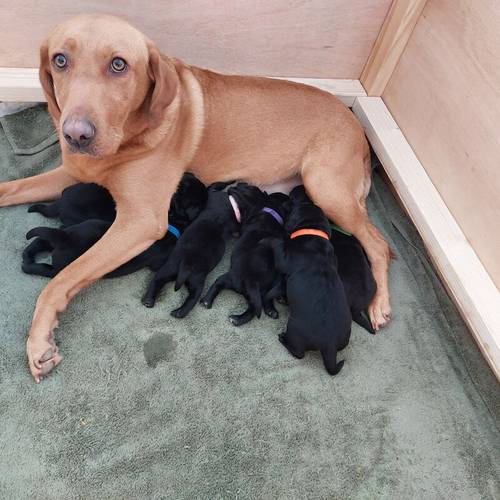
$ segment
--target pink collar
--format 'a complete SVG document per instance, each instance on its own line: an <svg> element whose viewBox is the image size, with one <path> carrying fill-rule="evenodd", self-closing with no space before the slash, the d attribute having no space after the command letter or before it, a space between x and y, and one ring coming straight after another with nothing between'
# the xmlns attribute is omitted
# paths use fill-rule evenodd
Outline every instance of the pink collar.
<svg viewBox="0 0 500 500"><path fill-rule="evenodd" d="M228 197L234 212L235 217L238 223L241 223L241 215L240 210L236 201L232 195L229 195Z"/></svg>

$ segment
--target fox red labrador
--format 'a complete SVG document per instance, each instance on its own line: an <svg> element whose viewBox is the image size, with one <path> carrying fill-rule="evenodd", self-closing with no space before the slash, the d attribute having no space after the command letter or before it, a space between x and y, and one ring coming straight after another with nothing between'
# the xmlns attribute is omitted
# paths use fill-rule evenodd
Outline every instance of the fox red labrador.
<svg viewBox="0 0 500 500"><path fill-rule="evenodd" d="M27 343L27 353L30 371L37 383L62 361L54 337L59 313L63 312L74 295L84 288L140 253L165 234L167 229L169 202L184 172L191 171L206 183L236 179L265 187L300 176L311 198L337 224L357 237L370 259L378 290L368 311L374 328L378 329L388 321L391 313L387 278L390 250L386 242L368 218L364 202L370 187L369 149L361 126L351 112L334 96L312 87L274 79L224 75L195 67L161 53L150 39L121 19L103 15L82 15L59 25L42 45L40 53L40 80L62 145L62 165L48 173L0 184L0 206L49 200L59 196L64 188L76 182L94 182L106 187L113 194L117 207L116 220L102 238L83 255L53 278L38 298Z"/></svg>

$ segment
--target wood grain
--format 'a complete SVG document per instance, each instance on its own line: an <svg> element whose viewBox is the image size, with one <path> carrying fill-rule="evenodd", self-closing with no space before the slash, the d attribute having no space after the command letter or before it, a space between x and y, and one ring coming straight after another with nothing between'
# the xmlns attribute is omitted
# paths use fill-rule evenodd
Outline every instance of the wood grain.
<svg viewBox="0 0 500 500"><path fill-rule="evenodd" d="M360 79L368 95L373 96L381 96L397 64L415 26L422 12L427 0L393 0L392 4L362 73Z"/></svg>
<svg viewBox="0 0 500 500"><path fill-rule="evenodd" d="M383 95L383 99L450 210L495 283L500 289L500 233L498 229L500 218L500 65L497 60L500 43L500 3L496 0L429 0Z"/></svg>
<svg viewBox="0 0 500 500"><path fill-rule="evenodd" d="M500 295L495 285L470 244L399 128L380 97L361 97L356 100L353 110L362 123L368 138L382 164L398 195L420 234L430 254L462 314L482 352L498 379L500 380Z"/></svg>
<svg viewBox="0 0 500 500"><path fill-rule="evenodd" d="M14 2L0 1L0 67L36 67L38 63L38 48L41 41L58 22L82 12L103 12L124 16L155 41L162 50L195 65L229 73L281 76L358 79L385 17L391 0L236 0L215 2L211 0L171 0L167 2L126 0L101 0L81 2L58 0L40 2L18 0Z"/></svg>

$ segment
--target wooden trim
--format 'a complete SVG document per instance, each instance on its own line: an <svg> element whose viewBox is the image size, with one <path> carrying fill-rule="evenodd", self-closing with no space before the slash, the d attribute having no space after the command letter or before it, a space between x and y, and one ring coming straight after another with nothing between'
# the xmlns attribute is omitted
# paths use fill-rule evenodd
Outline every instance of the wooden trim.
<svg viewBox="0 0 500 500"><path fill-rule="evenodd" d="M0 101L25 102L44 102L45 100L39 81L37 68L0 68ZM366 93L359 80L343 79L324 79L281 77L275 77L273 78L285 79L314 86L331 93L335 95L348 106L353 106L355 98L366 96Z"/></svg>
<svg viewBox="0 0 500 500"><path fill-rule="evenodd" d="M288 80L313 86L319 88L335 95L347 106L352 107L357 97L366 97L366 92L359 80L345 79L325 79L305 78L283 77L273 77L276 78Z"/></svg>
<svg viewBox="0 0 500 500"><path fill-rule="evenodd" d="M38 76L38 69L34 68L0 68L0 101L25 102L42 102L46 100L41 87Z"/></svg>
<svg viewBox="0 0 500 500"><path fill-rule="evenodd" d="M380 97L361 97L356 100L353 110L362 123L368 138L377 155L428 249L428 250L483 354L496 376L500 381L500 294L492 280L447 207Z"/></svg>
<svg viewBox="0 0 500 500"><path fill-rule="evenodd" d="M381 96L404 50L412 32L423 10L427 0L393 0L392 4L365 66L361 74L360 80L369 96Z"/></svg>

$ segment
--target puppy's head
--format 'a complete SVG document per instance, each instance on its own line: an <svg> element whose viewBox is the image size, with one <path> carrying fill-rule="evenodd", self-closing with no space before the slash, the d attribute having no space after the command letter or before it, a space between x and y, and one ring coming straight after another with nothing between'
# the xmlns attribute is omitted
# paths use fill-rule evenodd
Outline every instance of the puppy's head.
<svg viewBox="0 0 500 500"><path fill-rule="evenodd" d="M194 220L205 206L207 201L207 190L204 184L191 173L185 173L181 180L177 190L173 196L171 202L169 217L182 223L188 224Z"/></svg>
<svg viewBox="0 0 500 500"><path fill-rule="evenodd" d="M321 209L310 200L307 195L303 186L296 186L289 195L292 202L289 214L286 219L285 226L286 230L291 233L300 229L316 229L324 231L329 237L331 234L331 226L326 216Z"/></svg>
<svg viewBox="0 0 500 500"><path fill-rule="evenodd" d="M268 194L267 198L266 205L278 212L285 221L288 218L293 204L290 198L286 194L279 192Z"/></svg>
<svg viewBox="0 0 500 500"><path fill-rule="evenodd" d="M156 128L161 124L166 110L176 95L179 81L173 62L162 54L145 36L122 19L105 15L82 15L71 19L58 26L41 46L39 76L48 104L49 109L58 130L63 151L69 154L88 154L100 157L115 154L122 144L149 128Z"/></svg>
<svg viewBox="0 0 500 500"><path fill-rule="evenodd" d="M246 183L238 183L237 185L228 189L228 194L234 197L238 205L241 215L241 221L244 223L256 211L261 209L265 205L266 199L265 193L255 186L250 185Z"/></svg>

